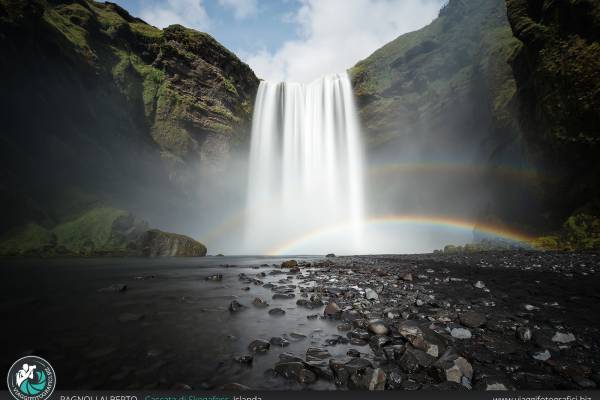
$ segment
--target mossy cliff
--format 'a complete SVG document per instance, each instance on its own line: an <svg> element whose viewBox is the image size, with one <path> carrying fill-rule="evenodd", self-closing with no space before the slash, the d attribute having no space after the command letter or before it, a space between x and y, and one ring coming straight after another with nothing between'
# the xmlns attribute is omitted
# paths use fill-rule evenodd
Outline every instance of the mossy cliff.
<svg viewBox="0 0 600 400"><path fill-rule="evenodd" d="M574 247L575 237L586 248L597 238L597 221L594 216L600 216L600 159L598 155L600 151L600 2L591 0L564 1L526 0L507 0L508 16L513 32L522 44L512 62L521 103L519 119L532 155L543 170L554 178L544 186L544 205L547 218L557 227L563 225L559 235L567 246ZM586 231L590 231L589 242L581 234ZM587 225L596 227L591 230L580 228Z"/></svg>
<svg viewBox="0 0 600 400"><path fill-rule="evenodd" d="M133 211L138 215L169 216L173 221L189 219L189 212L198 202L196 196L202 185L200 177L217 180L221 172L228 168L232 152L247 140L252 103L259 81L249 67L208 35L176 25L160 30L131 15L116 4L82 0L0 0L0 72L3 84L0 93L1 147L0 207L7 211L0 233L31 223L51 228L75 215L103 204Z"/></svg>
<svg viewBox="0 0 600 400"><path fill-rule="evenodd" d="M6 233L0 239L0 256L35 256L46 257L59 256L63 257L82 256L184 256L193 257L206 255L206 246L187 236L150 229L148 223L123 210L106 207L97 207L51 228L46 228L35 223L29 223Z"/></svg>
<svg viewBox="0 0 600 400"><path fill-rule="evenodd" d="M550 234L558 243L554 248L588 248L597 241L596 221L600 208L600 160L598 156L600 139L600 3L592 0L563 1L527 0L450 0L431 24L420 30L401 36L375 52L350 70L370 150L376 156L407 147L426 162L442 155L469 161L486 166L490 173L477 183L481 191L489 193L490 202L479 210L477 218L484 223L510 227L534 234ZM511 179L501 180L496 173L507 165L515 171ZM517 174L521 178L520 184L513 178Z"/></svg>
<svg viewBox="0 0 600 400"><path fill-rule="evenodd" d="M532 210L535 206L537 183L517 181L503 172L508 168L517 171L530 168L526 147L516 115L518 110L517 87L509 62L519 47L519 42L512 34L506 15L504 0L450 0L431 24L417 31L400 36L355 65L350 71L370 152L375 158L389 159L393 162L437 164L441 159L445 165L467 164L475 167L468 170L470 177L448 175L442 182L436 181L428 186L447 186L451 192L473 193L469 199L460 193L448 198L443 204L464 204L470 207L441 210L439 201L430 204L431 210L412 210L408 211L457 214L489 223L498 219L506 225L528 230L540 223ZM427 196L436 198L445 194L433 188ZM421 180L415 194L429 184ZM415 199L418 208L424 199Z"/></svg>

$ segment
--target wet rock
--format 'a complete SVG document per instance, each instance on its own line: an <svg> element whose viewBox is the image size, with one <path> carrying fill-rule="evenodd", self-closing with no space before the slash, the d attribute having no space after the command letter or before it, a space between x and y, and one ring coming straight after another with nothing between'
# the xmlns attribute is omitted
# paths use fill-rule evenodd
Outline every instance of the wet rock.
<svg viewBox="0 0 600 400"><path fill-rule="evenodd" d="M292 339L300 340L305 339L307 336L304 334L297 332L292 332L291 334L290 332L290 337L294 338Z"/></svg>
<svg viewBox="0 0 600 400"><path fill-rule="evenodd" d="M430 355L437 358L446 348L445 340L438 334L430 329L422 323L411 320L400 322L398 329L399 334L411 343L415 348L423 350Z"/></svg>
<svg viewBox="0 0 600 400"><path fill-rule="evenodd" d="M258 297L257 297L253 300L252 304L257 307L260 308L265 308L269 306L269 304L264 300Z"/></svg>
<svg viewBox="0 0 600 400"><path fill-rule="evenodd" d="M454 327L450 328L450 333L452 337L458 339L462 340L471 339L472 336L471 331L463 327Z"/></svg>
<svg viewBox="0 0 600 400"><path fill-rule="evenodd" d="M458 383L464 386L469 385L470 387L470 382L473 376L473 368L469 362L463 357L459 355L450 347L432 366L432 371L433 373L439 381L445 381Z"/></svg>
<svg viewBox="0 0 600 400"><path fill-rule="evenodd" d="M279 308L273 308L268 311L269 314L273 316L281 316L285 314L285 312L283 309Z"/></svg>
<svg viewBox="0 0 600 400"><path fill-rule="evenodd" d="M318 348L311 347L307 349L306 356L306 361L320 361L331 357L331 354L326 350Z"/></svg>
<svg viewBox="0 0 600 400"><path fill-rule="evenodd" d="M364 330L359 329L355 329L347 334L348 337L350 338L354 338L364 340L369 340L370 336L368 332Z"/></svg>
<svg viewBox="0 0 600 400"><path fill-rule="evenodd" d="M223 275L221 274L214 274L206 277L204 279L208 281L222 281L223 277Z"/></svg>
<svg viewBox="0 0 600 400"><path fill-rule="evenodd" d="M532 340L532 332L530 328L523 326L517 328L516 332L516 336L521 342L526 343Z"/></svg>
<svg viewBox="0 0 600 400"><path fill-rule="evenodd" d="M319 315L320 314L313 314L311 315L307 315L307 319L312 320L318 319Z"/></svg>
<svg viewBox="0 0 600 400"><path fill-rule="evenodd" d="M295 274L300 272L300 268L298 266L294 266L289 269L289 272Z"/></svg>
<svg viewBox="0 0 600 400"><path fill-rule="evenodd" d="M304 384L309 384L315 382L317 378L316 374L312 371L306 368L304 364L299 362L280 362L275 365L274 369L277 374L287 379L293 379L299 383Z"/></svg>
<svg viewBox="0 0 600 400"><path fill-rule="evenodd" d="M544 350L542 351L533 353L532 356L532 358L540 361L545 361L551 358L551 355L549 351L548 350Z"/></svg>
<svg viewBox="0 0 600 400"><path fill-rule="evenodd" d="M333 258L336 257L334 253L328 253L325 257L329 258Z"/></svg>
<svg viewBox="0 0 600 400"><path fill-rule="evenodd" d="M376 354L382 352L384 347L391 343L392 339L386 336L374 335L376 336L371 337L369 341L370 346Z"/></svg>
<svg viewBox="0 0 600 400"><path fill-rule="evenodd" d="M282 268L288 268L297 267L298 265L297 261L295 260L289 260L282 262L281 267Z"/></svg>
<svg viewBox="0 0 600 400"><path fill-rule="evenodd" d="M235 361L241 364L247 364L245 365L252 364L253 360L253 356L251 355L242 355L234 357L234 361Z"/></svg>
<svg viewBox="0 0 600 400"><path fill-rule="evenodd" d="M370 288L366 288L365 291L365 298L368 300L379 300L379 298L378 294L374 290Z"/></svg>
<svg viewBox="0 0 600 400"><path fill-rule="evenodd" d="M478 328L486 324L487 319L485 315L481 313L473 311L469 311L461 314L459 319L462 324L467 327L474 328Z"/></svg>
<svg viewBox="0 0 600 400"><path fill-rule="evenodd" d="M412 282L413 281L413 277L411 273L409 272L403 272L399 274L399 278L400 280Z"/></svg>
<svg viewBox="0 0 600 400"><path fill-rule="evenodd" d="M117 284L113 284L107 287L99 289L98 292L123 292L127 290L127 285L118 283Z"/></svg>
<svg viewBox="0 0 600 400"><path fill-rule="evenodd" d="M342 324L336 326L337 330L341 331L343 332L352 330L352 325L347 323Z"/></svg>
<svg viewBox="0 0 600 400"><path fill-rule="evenodd" d="M272 337L269 341L270 344L277 347L285 347L289 345L290 343L289 341L281 337Z"/></svg>
<svg viewBox="0 0 600 400"><path fill-rule="evenodd" d="M478 281L473 284L473 285L475 288L482 289L486 287L485 283L482 281Z"/></svg>
<svg viewBox="0 0 600 400"><path fill-rule="evenodd" d="M556 332L552 338L552 342L558 343L565 344L573 342L576 340L575 336L571 333Z"/></svg>
<svg viewBox="0 0 600 400"><path fill-rule="evenodd" d="M333 302L332 302L328 304L327 305L324 310L324 316L330 318L339 318L341 312L337 304Z"/></svg>
<svg viewBox="0 0 600 400"><path fill-rule="evenodd" d="M343 365L344 368L348 373L350 375L363 373L368 368L372 369L373 367L372 363L368 360L364 358L352 358Z"/></svg>
<svg viewBox="0 0 600 400"><path fill-rule="evenodd" d="M363 372L359 373L351 374L348 384L349 388L357 390L367 390L371 391L378 390L385 390L386 378L385 372L379 368L368 368Z"/></svg>
<svg viewBox="0 0 600 400"><path fill-rule="evenodd" d="M233 300L229 305L228 310L233 313L238 312L245 309L246 307L235 300Z"/></svg>
<svg viewBox="0 0 600 400"><path fill-rule="evenodd" d="M133 313L123 313L118 316L119 323L120 322L130 322L139 321L145 318L145 314Z"/></svg>
<svg viewBox="0 0 600 400"><path fill-rule="evenodd" d="M359 312L355 310L346 310L342 312L341 316L341 320L347 322L352 322L356 320L361 318L361 316Z"/></svg>
<svg viewBox="0 0 600 400"><path fill-rule="evenodd" d="M291 299L295 297L295 294L293 293L276 293L271 297L274 299Z"/></svg>
<svg viewBox="0 0 600 400"><path fill-rule="evenodd" d="M386 335L389 331L389 330L382 320L378 320L372 320L367 327L368 331L371 332L376 335Z"/></svg>
<svg viewBox="0 0 600 400"><path fill-rule="evenodd" d="M323 306L323 305L322 301L318 300L313 301L305 299L300 299L295 303L299 306L307 308L313 310L311 309L317 308Z"/></svg>
<svg viewBox="0 0 600 400"><path fill-rule="evenodd" d="M578 376L574 377L573 376L573 381L580 387L583 389L595 389L597 388L597 384L592 380L584 377Z"/></svg>
<svg viewBox="0 0 600 400"><path fill-rule="evenodd" d="M255 340L249 344L248 348L251 353L264 353L268 351L270 347L270 343L268 341L257 339L259 340Z"/></svg>
<svg viewBox="0 0 600 400"><path fill-rule="evenodd" d="M360 357L361 355L361 354L358 350L354 349L349 349L346 354L350 357Z"/></svg>

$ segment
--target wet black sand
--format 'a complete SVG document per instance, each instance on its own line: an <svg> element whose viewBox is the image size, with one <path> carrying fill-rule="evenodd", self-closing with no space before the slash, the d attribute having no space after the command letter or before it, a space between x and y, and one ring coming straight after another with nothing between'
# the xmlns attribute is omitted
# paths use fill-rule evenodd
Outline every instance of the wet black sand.
<svg viewBox="0 0 600 400"><path fill-rule="evenodd" d="M220 257L189 259L2 260L0 270L2 286L1 312L5 335L0 356L4 371L21 355L36 354L46 358L56 369L58 389L186 388L213 389L235 382L255 389L382 389L484 389L488 388L547 389L595 388L600 378L600 254L569 254L507 252L464 255L376 256L327 258L317 257L298 258L300 271L279 268L286 258ZM285 338L287 346L272 345L264 354L253 354L247 347L255 339ZM445 373L460 356L471 366L459 378ZM367 323L378 318L387 332L383 336L368 332ZM421 329L420 341L398 329L413 324ZM339 310L324 318L327 303L336 303ZM532 339L523 341L515 332L530 329ZM323 350L306 363L307 348ZM294 293L293 299L272 299L275 293ZM471 337L465 340L451 336L452 328L459 337L466 327ZM256 296L270 303L264 308L251 304ZM240 363L235 357L253 355L252 364ZM244 307L236 311L228 310L233 299ZM286 315L274 316L268 312L274 308L282 308ZM298 300L312 301L312 309L297 304ZM439 342L439 355L428 345ZM220 273L222 278L205 279Z"/></svg>

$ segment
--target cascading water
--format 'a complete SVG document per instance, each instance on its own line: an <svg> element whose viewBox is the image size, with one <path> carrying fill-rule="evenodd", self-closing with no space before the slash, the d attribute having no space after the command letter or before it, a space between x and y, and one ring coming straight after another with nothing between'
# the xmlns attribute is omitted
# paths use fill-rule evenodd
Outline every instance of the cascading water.
<svg viewBox="0 0 600 400"><path fill-rule="evenodd" d="M246 225L246 251L258 254L273 252L280 246L316 232L337 227L335 238L309 244L307 248L294 249L303 253L337 252L342 253L359 253L362 244L363 206L363 152L358 121L352 88L346 73L325 76L307 85L287 82L273 83L262 81L258 90L253 118L250 157Z"/></svg>

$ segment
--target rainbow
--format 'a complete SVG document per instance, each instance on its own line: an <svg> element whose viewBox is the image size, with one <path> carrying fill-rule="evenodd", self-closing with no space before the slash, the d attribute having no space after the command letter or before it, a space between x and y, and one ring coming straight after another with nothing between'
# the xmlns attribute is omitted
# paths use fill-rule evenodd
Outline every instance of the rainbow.
<svg viewBox="0 0 600 400"><path fill-rule="evenodd" d="M510 228L502 226L489 224L483 224L474 221L443 216L421 215L389 215L368 218L365 225L417 225L457 229L471 231L476 227L477 231L489 235L511 241L528 243L532 241L533 237L526 234ZM280 255L291 254L292 250L305 243L350 227L349 223L338 224L320 228L307 232L299 237L293 239L279 245L268 252L269 255Z"/></svg>
<svg viewBox="0 0 600 400"><path fill-rule="evenodd" d="M547 178L536 170L525 167L515 167L507 165L501 165L495 166L472 164L466 164L447 162L430 162L426 163L396 163L376 164L367 169L369 176L373 177L404 174L438 174L444 176L444 174L469 175L481 176L488 174L512 180L534 181L546 180Z"/></svg>

